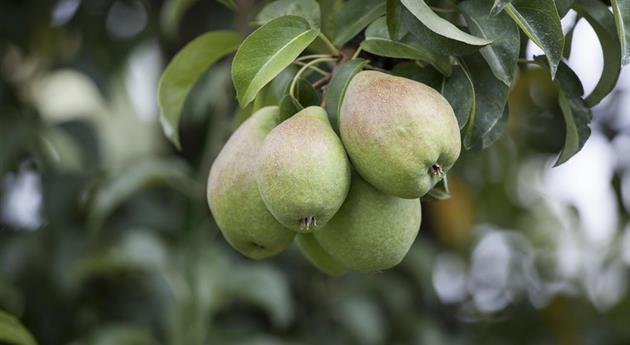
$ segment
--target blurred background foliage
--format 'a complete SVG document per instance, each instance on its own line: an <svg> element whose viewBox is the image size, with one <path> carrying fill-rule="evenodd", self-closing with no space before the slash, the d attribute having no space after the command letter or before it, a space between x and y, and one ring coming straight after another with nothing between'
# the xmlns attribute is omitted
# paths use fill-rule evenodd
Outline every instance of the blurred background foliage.
<svg viewBox="0 0 630 345"><path fill-rule="evenodd" d="M630 296L627 291L630 260L630 123L628 116L630 77L625 71L615 92L594 110L593 134L583 150L564 166L551 168L565 136L554 87L544 71L523 65L511 94L508 130L498 143L488 150L465 152L450 175L451 200L424 203L421 234L401 265L380 274L349 274L335 279L317 272L294 248L264 263L246 259L227 247L211 217L205 202L205 181L210 164L238 121L248 114L238 110L229 78L229 64L225 61L211 68L196 86L184 112L181 135L183 151L176 151L161 133L157 117L156 84L165 63L189 40L209 30L231 28L246 34L251 18L266 1L240 0L234 12L232 1L158 0L0 0L0 310L0 329L6 342L32 343L22 323L40 344L368 344L630 344ZM570 62L585 83L599 75L585 52L594 39L578 22Z"/></svg>

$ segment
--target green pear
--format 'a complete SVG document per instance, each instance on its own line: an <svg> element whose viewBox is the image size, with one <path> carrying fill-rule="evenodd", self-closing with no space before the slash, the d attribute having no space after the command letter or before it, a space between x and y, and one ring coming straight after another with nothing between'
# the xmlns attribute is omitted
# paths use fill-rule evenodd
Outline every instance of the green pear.
<svg viewBox="0 0 630 345"><path fill-rule="evenodd" d="M296 241L301 252L309 261L314 266L321 271L332 276L337 276L347 272L347 269L345 268L327 253L322 248L313 234L302 233L297 235Z"/></svg>
<svg viewBox="0 0 630 345"><path fill-rule="evenodd" d="M332 128L324 108L312 106L304 109L283 122L271 131L265 140L259 154L256 178L263 201L269 210L280 223L297 232L312 232L324 226L333 216L341 206L348 192L350 183L350 164L341 141Z"/></svg>
<svg viewBox="0 0 630 345"><path fill-rule="evenodd" d="M267 209L260 195L255 178L256 158L266 136L279 122L278 107L266 107L257 111L236 130L224 146L211 167L207 187L207 196L210 209L219 228L227 241L237 250L246 256L255 259L262 259L276 254L282 251L290 245L294 237L295 233L287 229L278 222Z"/></svg>
<svg viewBox="0 0 630 345"><path fill-rule="evenodd" d="M458 158L461 144L459 127L453 110L445 98L432 88L419 82L374 71L362 71L351 80L343 99L340 111L339 123L340 135L352 162L359 174L368 182L383 192L403 198L415 199L424 195L438 182L442 179Z"/></svg>
<svg viewBox="0 0 630 345"><path fill-rule="evenodd" d="M342 265L352 271L365 272L373 272L388 269L398 264L408 252L418 233L421 221L421 208L419 199L405 199L383 193L366 182L358 175L354 173L350 190L346 200L341 208L325 227L314 234L322 249Z"/></svg>

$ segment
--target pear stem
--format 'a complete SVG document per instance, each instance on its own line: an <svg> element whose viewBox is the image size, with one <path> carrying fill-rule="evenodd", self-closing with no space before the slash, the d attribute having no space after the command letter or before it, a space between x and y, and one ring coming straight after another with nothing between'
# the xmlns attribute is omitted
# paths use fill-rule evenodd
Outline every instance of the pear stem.
<svg viewBox="0 0 630 345"><path fill-rule="evenodd" d="M298 71L294 77L290 85L289 92L289 94L293 97L295 97L295 87L297 83L297 82L303 73L310 67L322 62L332 61L336 61L337 59L333 57L327 56L328 57L323 57L315 59L307 63L299 70Z"/></svg>
<svg viewBox="0 0 630 345"><path fill-rule="evenodd" d="M336 56L337 56L341 53L339 51L329 39L321 32L319 32L318 36L326 46L331 53Z"/></svg>
<svg viewBox="0 0 630 345"><path fill-rule="evenodd" d="M328 76L332 73L323 70L318 67L314 66L309 66L310 69L318 73L323 76ZM294 61L293 63L297 65L303 66L307 65L307 63L299 61Z"/></svg>

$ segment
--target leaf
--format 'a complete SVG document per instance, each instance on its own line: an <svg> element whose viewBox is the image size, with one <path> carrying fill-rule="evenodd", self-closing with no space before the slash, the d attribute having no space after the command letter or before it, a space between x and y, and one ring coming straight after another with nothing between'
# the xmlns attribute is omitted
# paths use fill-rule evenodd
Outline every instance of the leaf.
<svg viewBox="0 0 630 345"><path fill-rule="evenodd" d="M394 66L392 70L392 74L421 82L437 90L441 90L444 79L444 76L434 68L430 66L422 67L415 62L408 61L406 62L402 62Z"/></svg>
<svg viewBox="0 0 630 345"><path fill-rule="evenodd" d="M621 47L622 57L621 57L623 65L630 63L630 0L611 0L611 3Z"/></svg>
<svg viewBox="0 0 630 345"><path fill-rule="evenodd" d="M615 21L607 6L600 2L588 0L576 0L574 8L578 14L586 19L595 31L601 44L604 61L602 74L597 84L592 92L585 99L588 106L592 107L596 105L607 95L614 89L621 71L621 61L622 51L615 27Z"/></svg>
<svg viewBox="0 0 630 345"><path fill-rule="evenodd" d="M463 129L467 123L476 106L475 103L475 92L471 78L468 71L461 66L455 66L451 77L447 79L442 90L442 94L450 103L455 113L460 129Z"/></svg>
<svg viewBox="0 0 630 345"><path fill-rule="evenodd" d="M581 82L575 73L564 62L559 65L557 76L554 81L559 91L558 99L565 123L565 141L561 152L554 166L557 166L565 162L582 149L591 133L589 126L592 116L590 109L582 98L584 92ZM547 67L541 58L537 56L537 60Z"/></svg>
<svg viewBox="0 0 630 345"><path fill-rule="evenodd" d="M481 48L477 45L472 45L459 41L448 38L431 30L416 18L410 11L403 7L402 12L402 18L404 25L411 34L410 39L416 43L432 51L441 55L452 55L457 56L470 54L476 52Z"/></svg>
<svg viewBox="0 0 630 345"><path fill-rule="evenodd" d="M490 9L488 0L469 0L459 4L459 7L463 13L470 31L476 35L492 41L492 43L482 48L480 52L490 67L494 75L508 86L511 85L516 68L520 49L520 34L518 28L508 15L502 13L492 16L488 13Z"/></svg>
<svg viewBox="0 0 630 345"><path fill-rule="evenodd" d="M400 40L407 32L406 28L403 24L402 15L402 5L399 0L387 0L386 5L386 19L388 32L390 37L394 40Z"/></svg>
<svg viewBox="0 0 630 345"><path fill-rule="evenodd" d="M563 18L573 6L574 0L554 0L560 18Z"/></svg>
<svg viewBox="0 0 630 345"><path fill-rule="evenodd" d="M357 73L361 71L368 61L363 59L358 58L346 62L340 66L327 86L324 96L324 106L327 112L331 124L337 133L338 131L338 118L344 96L347 88L351 80Z"/></svg>
<svg viewBox="0 0 630 345"><path fill-rule="evenodd" d="M419 60L431 63L433 65L444 74L450 74L450 65L448 57L440 56L426 49L411 39L404 39L401 41L392 41L389 35L385 16L378 19L368 26L365 32L365 39L361 44L362 49L370 53L381 56L396 58Z"/></svg>
<svg viewBox="0 0 630 345"><path fill-rule="evenodd" d="M276 0L265 6L258 14L254 22L257 25L263 25L272 20L281 16L292 15L301 17L308 21L311 27L315 29L319 29L321 25L321 14L319 4L314 0Z"/></svg>
<svg viewBox="0 0 630 345"><path fill-rule="evenodd" d="M552 78L555 76L557 67L562 57L564 43L564 39L560 19L555 5L553 1L545 0L515 0L506 6L505 10L521 29L532 41L535 44L542 49L548 59Z"/></svg>
<svg viewBox="0 0 630 345"><path fill-rule="evenodd" d="M337 29L334 38L333 42L336 47L341 47L360 32L374 20L384 15L386 11L386 3L382 0L351 0L347 2L346 1L336 17L335 25Z"/></svg>
<svg viewBox="0 0 630 345"><path fill-rule="evenodd" d="M512 0L495 0L493 5L490 11L490 15L494 15L493 16L498 14L503 10L505 6L512 2Z"/></svg>
<svg viewBox="0 0 630 345"><path fill-rule="evenodd" d="M253 101L259 91L293 61L318 35L318 31L311 28L305 19L295 16L283 16L272 20L255 31L245 39L239 48L234 58L232 66L232 77L238 100L242 108Z"/></svg>
<svg viewBox="0 0 630 345"><path fill-rule="evenodd" d="M236 0L217 0L217 2L218 2L230 9L234 11L238 10L237 9L237 5L235 1Z"/></svg>
<svg viewBox="0 0 630 345"><path fill-rule="evenodd" d="M23 326L17 318L10 314L4 311L0 310L0 341L4 343L12 344L17 345L37 345L37 342L27 329Z"/></svg>
<svg viewBox="0 0 630 345"><path fill-rule="evenodd" d="M279 115L282 120L290 117L299 111L309 106L318 105L320 104L320 98L318 93L311 83L301 77L296 83L295 93L295 97L290 94L288 89L287 94L283 97L279 105Z"/></svg>
<svg viewBox="0 0 630 345"><path fill-rule="evenodd" d="M193 40L178 52L166 68L159 82L158 91L158 101L160 109L160 121L164 132L167 137L177 148L181 148L178 130L184 104L190 91L203 72L219 59L236 49L240 41L240 37L237 33L229 31L213 31L205 34Z"/></svg>
<svg viewBox="0 0 630 345"><path fill-rule="evenodd" d="M343 5L343 0L318 0L321 12L321 29L323 33L326 37L334 37L335 31L335 22L336 16L340 11Z"/></svg>
<svg viewBox="0 0 630 345"><path fill-rule="evenodd" d="M160 22L162 29L166 34L169 38L173 38L177 34L178 28L184 13L198 0L166 0L160 12Z"/></svg>
<svg viewBox="0 0 630 345"><path fill-rule="evenodd" d="M110 178L97 189L92 199L88 215L88 227L94 231L98 231L106 220L123 201L143 189L156 186L168 186L185 194L197 199L200 190L204 190L190 177L189 167L182 161L173 159L169 160L161 159L147 159L133 164Z"/></svg>
<svg viewBox="0 0 630 345"><path fill-rule="evenodd" d="M489 67L478 53L465 57L465 67L470 75L473 85L475 98L474 107L464 130L463 145L466 149L477 148L483 149L488 147L491 142L483 138L492 133L495 140L498 138L498 134L492 132L493 128L500 126L506 105L509 87L499 80L495 78Z"/></svg>
<svg viewBox="0 0 630 345"><path fill-rule="evenodd" d="M471 35L459 29L453 24L438 15L426 4L424 0L401 0L402 4L425 26L430 30L440 35L450 39L470 45L477 46L483 46L489 44L491 41Z"/></svg>

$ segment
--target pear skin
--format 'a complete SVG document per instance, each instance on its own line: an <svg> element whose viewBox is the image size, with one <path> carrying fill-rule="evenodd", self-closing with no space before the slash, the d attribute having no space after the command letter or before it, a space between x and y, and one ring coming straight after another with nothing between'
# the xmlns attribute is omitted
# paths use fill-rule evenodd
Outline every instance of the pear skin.
<svg viewBox="0 0 630 345"><path fill-rule="evenodd" d="M347 269L344 267L327 253L323 249L314 236L314 234L301 233L296 236L296 241L301 252L308 260L315 267L322 272L332 276L336 276L341 275L347 272Z"/></svg>
<svg viewBox="0 0 630 345"><path fill-rule="evenodd" d="M316 231L327 223L341 206L348 192L350 183L350 164L341 141L332 128L324 108L313 106L304 109L283 122L271 131L263 143L258 159L258 168L256 176L260 193L266 206L278 221L290 229L304 233Z"/></svg>
<svg viewBox="0 0 630 345"><path fill-rule="evenodd" d="M244 255L254 259L261 259L275 255L287 248L293 240L295 233L287 229L278 222L266 208L258 190L255 178L256 158L266 136L279 122L278 107L266 107L257 111L236 130L224 146L211 167L207 187L207 196L210 209L219 228L229 244Z"/></svg>
<svg viewBox="0 0 630 345"><path fill-rule="evenodd" d="M443 96L427 85L408 79L374 71L361 71L351 81L344 96L340 112L339 125L341 137L350 158L357 171L368 182L383 192L403 198L415 199L422 196L441 180L460 155L461 140L458 123L451 106Z"/></svg>
<svg viewBox="0 0 630 345"><path fill-rule="evenodd" d="M390 268L401 262L413 243L419 231L421 220L421 208L419 199L405 199L383 193L366 182L358 175L354 173L348 196L342 207L326 226L314 234L322 249L343 266L351 271L364 272L375 272Z"/></svg>

